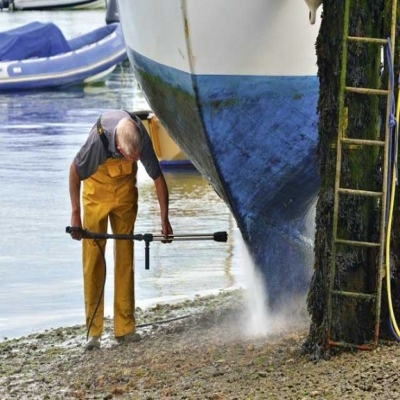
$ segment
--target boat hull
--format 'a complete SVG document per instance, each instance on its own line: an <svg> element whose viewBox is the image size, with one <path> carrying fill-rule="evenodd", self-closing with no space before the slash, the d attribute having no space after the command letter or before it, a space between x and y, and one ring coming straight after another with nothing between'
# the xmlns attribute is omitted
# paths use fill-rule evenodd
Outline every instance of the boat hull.
<svg viewBox="0 0 400 400"><path fill-rule="evenodd" d="M309 31L307 10L290 1L275 2L253 0L249 3L234 1L201 2L189 1L168 3L168 10L164 10L161 1L130 1L120 0L118 4L129 58L149 104L175 141L230 208L256 265L262 270L271 305L278 305L285 296L305 293L312 273L313 257L314 208L318 185L318 176L315 161L317 137L317 118L318 82L316 74L314 45L316 30ZM165 15L175 18L171 34L161 36L146 29L140 21L150 17L159 34L166 25ZM288 29L297 33L287 38ZM247 46L244 50L238 45L239 41ZM304 11L303 18L298 15L300 9ZM162 8L153 15L157 6ZM222 11L233 10L229 15ZM282 42L277 40L282 33Z"/></svg>
<svg viewBox="0 0 400 400"><path fill-rule="evenodd" d="M38 10L47 10L70 9L98 9L105 8L106 4L106 0L9 0L7 3L7 8L14 10L23 10L27 11Z"/></svg>
<svg viewBox="0 0 400 400"><path fill-rule="evenodd" d="M150 137L157 157L161 167L164 170L181 170L194 169L193 165L186 156L169 135L157 117L150 111L139 111L134 113L140 118Z"/></svg>

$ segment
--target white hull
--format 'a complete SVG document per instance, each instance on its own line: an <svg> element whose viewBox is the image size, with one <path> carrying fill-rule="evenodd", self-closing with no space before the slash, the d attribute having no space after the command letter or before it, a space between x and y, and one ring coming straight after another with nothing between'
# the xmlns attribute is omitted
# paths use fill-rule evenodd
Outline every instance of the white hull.
<svg viewBox="0 0 400 400"><path fill-rule="evenodd" d="M318 31L318 25L310 25L308 18L309 11L303 0L253 0L249 1L237 0L167 0L118 1L120 18L127 46L144 56L164 65L194 74L263 75L315 75L317 71L315 49L314 45Z"/></svg>

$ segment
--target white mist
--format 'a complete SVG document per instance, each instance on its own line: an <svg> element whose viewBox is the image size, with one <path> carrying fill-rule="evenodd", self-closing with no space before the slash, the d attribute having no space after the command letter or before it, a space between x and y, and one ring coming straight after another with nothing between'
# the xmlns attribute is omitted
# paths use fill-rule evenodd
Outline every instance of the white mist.
<svg viewBox="0 0 400 400"><path fill-rule="evenodd" d="M247 337L260 337L278 333L283 333L292 330L296 330L300 327L305 327L309 322L308 316L306 310L306 304L305 297L293 299L288 299L285 302L285 309L277 313L273 313L269 310L268 303L268 297L261 272L255 265L242 238L238 236L236 240L242 266L243 285L245 290L245 311L241 321L243 328L243 334Z"/></svg>

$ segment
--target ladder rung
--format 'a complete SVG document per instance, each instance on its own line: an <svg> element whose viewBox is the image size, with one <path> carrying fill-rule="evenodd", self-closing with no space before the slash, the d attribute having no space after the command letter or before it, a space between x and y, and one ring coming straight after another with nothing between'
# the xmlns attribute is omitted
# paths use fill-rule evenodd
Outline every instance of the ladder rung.
<svg viewBox="0 0 400 400"><path fill-rule="evenodd" d="M329 343L329 346L343 347L346 348L356 348L359 350L372 350L376 348L377 344L372 343L370 344L354 344L346 342L340 341L335 341L329 340L328 345Z"/></svg>
<svg viewBox="0 0 400 400"><path fill-rule="evenodd" d="M370 294L357 292L343 291L336 290L332 290L332 295L342 296L347 297L355 298L363 300L374 300L376 299L376 295L374 294Z"/></svg>
<svg viewBox="0 0 400 400"><path fill-rule="evenodd" d="M386 39L378 38L364 37L348 36L348 40L354 42L377 43L375 44L387 44L388 42L388 40Z"/></svg>
<svg viewBox="0 0 400 400"><path fill-rule="evenodd" d="M362 139L346 138L341 138L341 140L343 143L350 144L369 145L373 146L373 145L385 147L385 141L373 140Z"/></svg>
<svg viewBox="0 0 400 400"><path fill-rule="evenodd" d="M354 195L372 197L380 197L382 196L382 192L368 191L364 190L352 189L340 188L339 187L338 192L343 194Z"/></svg>
<svg viewBox="0 0 400 400"><path fill-rule="evenodd" d="M371 248L376 247L380 247L380 243L372 242L368 242L349 240L341 239L337 239L336 238L335 243L340 244L344 244L353 246L364 247L369 247Z"/></svg>
<svg viewBox="0 0 400 400"><path fill-rule="evenodd" d="M388 90L378 89L367 88L355 87L346 86L345 89L346 91L355 93L364 94L386 95L390 94Z"/></svg>

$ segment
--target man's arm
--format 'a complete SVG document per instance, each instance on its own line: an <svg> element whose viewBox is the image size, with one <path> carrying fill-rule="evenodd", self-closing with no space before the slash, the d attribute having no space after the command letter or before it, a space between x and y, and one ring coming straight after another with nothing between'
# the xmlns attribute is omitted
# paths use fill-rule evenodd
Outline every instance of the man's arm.
<svg viewBox="0 0 400 400"><path fill-rule="evenodd" d="M80 193L81 181L76 171L74 162L72 162L70 167L69 180L69 189L71 204L71 227L82 227L81 216L80 197ZM81 232L74 231L70 233L72 237L77 240L81 240L82 234Z"/></svg>
<svg viewBox="0 0 400 400"><path fill-rule="evenodd" d="M162 173L154 180L154 182L157 194L158 201L160 206L162 229L161 233L165 236L174 234L169 221L169 215L168 217L169 209L169 194L167 185L164 177Z"/></svg>

